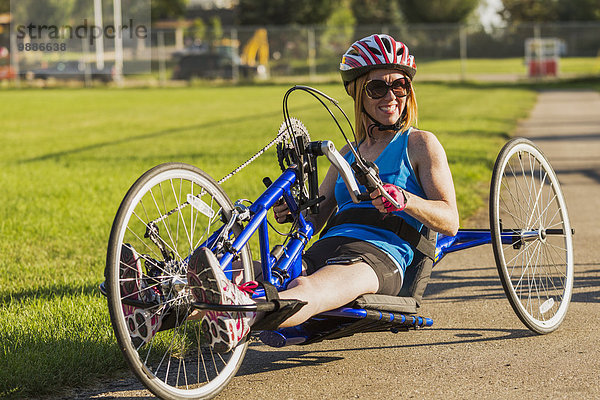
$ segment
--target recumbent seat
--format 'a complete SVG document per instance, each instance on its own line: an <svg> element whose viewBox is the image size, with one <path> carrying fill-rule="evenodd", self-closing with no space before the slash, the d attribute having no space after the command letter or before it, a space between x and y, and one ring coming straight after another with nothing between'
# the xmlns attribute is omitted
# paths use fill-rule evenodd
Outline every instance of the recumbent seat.
<svg viewBox="0 0 600 400"><path fill-rule="evenodd" d="M396 296L376 294L368 294L358 297L351 305L355 308L362 308L368 310L376 310L393 312L407 314L416 314L421 304L423 295L428 283L433 267L433 260L416 250L414 257L411 263L407 268L405 272L403 284L399 294ZM422 233L430 240L437 237L437 233L425 227Z"/></svg>

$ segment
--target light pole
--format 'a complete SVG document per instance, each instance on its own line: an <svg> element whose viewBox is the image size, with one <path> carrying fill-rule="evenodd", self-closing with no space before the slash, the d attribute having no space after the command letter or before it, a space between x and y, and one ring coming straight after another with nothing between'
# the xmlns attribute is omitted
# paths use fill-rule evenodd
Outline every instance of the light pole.
<svg viewBox="0 0 600 400"><path fill-rule="evenodd" d="M121 3L121 0L113 0L114 22L115 27L116 31L115 38L115 78L116 82L120 85L122 84L123 64L123 35Z"/></svg>
<svg viewBox="0 0 600 400"><path fill-rule="evenodd" d="M96 40L96 66L101 72L104 68L104 36L102 33ZM103 25L102 0L94 0L94 11L95 25L104 31Z"/></svg>

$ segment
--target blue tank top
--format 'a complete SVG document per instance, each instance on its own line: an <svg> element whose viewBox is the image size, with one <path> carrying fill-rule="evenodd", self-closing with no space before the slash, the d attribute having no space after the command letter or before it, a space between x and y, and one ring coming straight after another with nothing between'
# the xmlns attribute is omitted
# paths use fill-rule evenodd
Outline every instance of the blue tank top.
<svg viewBox="0 0 600 400"><path fill-rule="evenodd" d="M409 160L407 146L411 128L403 132L397 132L392 140L386 147L375 161L379 169L379 175L384 183L390 183L400 187L422 198L426 198L425 194L419 183ZM342 224L329 229L323 237L348 237L363 240L376 246L388 254L395 263L403 277L406 267L412 262L414 251L410 245L391 231L366 225L354 224ZM353 208L375 208L371 202L365 201L354 204L342 179L338 174L335 186L335 196L338 207L338 213ZM399 216L421 232L423 224L404 212L393 212ZM350 164L356 160L353 154L350 150L344 157ZM361 192L366 191L366 187L359 185Z"/></svg>

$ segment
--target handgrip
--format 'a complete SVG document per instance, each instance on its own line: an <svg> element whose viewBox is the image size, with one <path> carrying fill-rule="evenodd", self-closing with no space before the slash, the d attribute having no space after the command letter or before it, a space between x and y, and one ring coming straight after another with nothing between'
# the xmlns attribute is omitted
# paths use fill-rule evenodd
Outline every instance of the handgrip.
<svg viewBox="0 0 600 400"><path fill-rule="evenodd" d="M358 200L363 201L369 201L373 200L368 192L363 192L365 193L360 193L357 197Z"/></svg>

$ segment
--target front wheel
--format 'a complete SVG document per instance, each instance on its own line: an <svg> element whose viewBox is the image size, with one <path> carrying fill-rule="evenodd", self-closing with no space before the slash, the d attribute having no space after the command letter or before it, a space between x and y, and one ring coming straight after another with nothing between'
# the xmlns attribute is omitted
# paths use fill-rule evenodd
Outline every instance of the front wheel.
<svg viewBox="0 0 600 400"><path fill-rule="evenodd" d="M213 397L224 388L237 371L247 350L247 343L243 342L228 353L215 353L202 335L200 314L190 305L193 301L187 279L187 266L189 257L197 247L206 246L218 255L224 249L223 241L231 240L240 233L241 227L234 223L231 232L218 231L231 216L233 204L219 185L200 169L186 164L168 163L152 168L135 182L121 203L113 224L109 241L105 274L107 281L108 303L111 320L117 341L132 371L152 393L163 399L203 399ZM239 252L240 259L232 271L239 283L253 279L251 256L247 246Z"/></svg>
<svg viewBox="0 0 600 400"><path fill-rule="evenodd" d="M490 192L490 221L492 244L496 263L503 286L509 301L516 314L529 329L540 334L549 333L557 329L565 317L571 298L573 283L573 260L572 233L564 197L557 176L544 155L530 140L517 138L508 142L501 151L494 166Z"/></svg>

